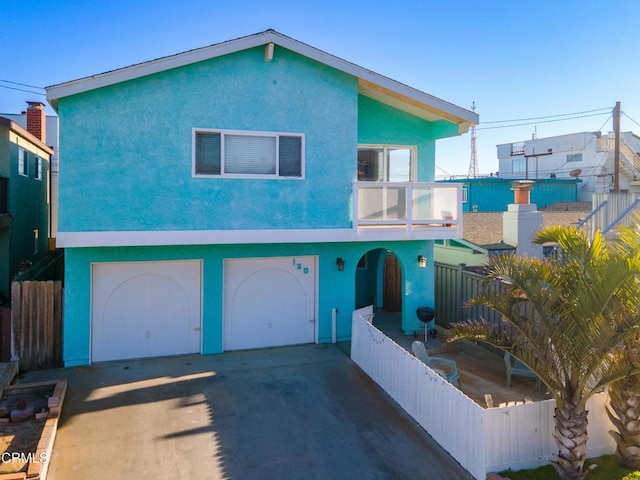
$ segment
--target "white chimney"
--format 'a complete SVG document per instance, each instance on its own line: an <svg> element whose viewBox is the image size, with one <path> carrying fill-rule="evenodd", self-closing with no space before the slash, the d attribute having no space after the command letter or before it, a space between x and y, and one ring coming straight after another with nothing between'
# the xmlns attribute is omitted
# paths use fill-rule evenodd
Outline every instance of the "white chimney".
<svg viewBox="0 0 640 480"><path fill-rule="evenodd" d="M508 210L503 213L503 242L516 247L516 254L531 257L542 258L542 246L532 243L535 234L542 228L543 222L543 216L541 212L537 211L537 206L530 203L530 192L535 182L528 180L520 180L512 183L512 189L514 192L514 203L508 205Z"/></svg>

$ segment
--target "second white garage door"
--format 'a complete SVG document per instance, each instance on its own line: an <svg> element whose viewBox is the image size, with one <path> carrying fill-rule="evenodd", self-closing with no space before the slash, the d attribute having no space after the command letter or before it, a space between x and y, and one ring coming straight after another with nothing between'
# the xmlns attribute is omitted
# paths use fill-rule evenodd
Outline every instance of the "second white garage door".
<svg viewBox="0 0 640 480"><path fill-rule="evenodd" d="M91 353L92 361L101 361L183 354L200 352L201 308L201 261L166 261L162 262L140 262L93 264L92 269L92 312Z"/></svg>
<svg viewBox="0 0 640 480"><path fill-rule="evenodd" d="M298 344L315 342L316 257L278 257L272 258L230 259L224 261L224 349L229 350L258 348Z"/></svg>

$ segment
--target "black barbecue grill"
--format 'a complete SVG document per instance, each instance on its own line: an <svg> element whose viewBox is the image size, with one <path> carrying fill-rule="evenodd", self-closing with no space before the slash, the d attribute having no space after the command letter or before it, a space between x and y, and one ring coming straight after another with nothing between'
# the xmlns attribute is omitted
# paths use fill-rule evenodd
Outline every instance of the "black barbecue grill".
<svg viewBox="0 0 640 480"><path fill-rule="evenodd" d="M418 318L424 325L425 333L424 331L425 339L425 343L427 342L428 334L435 338L437 333L435 326L435 311L432 307L423 306L416 309L416 313Z"/></svg>

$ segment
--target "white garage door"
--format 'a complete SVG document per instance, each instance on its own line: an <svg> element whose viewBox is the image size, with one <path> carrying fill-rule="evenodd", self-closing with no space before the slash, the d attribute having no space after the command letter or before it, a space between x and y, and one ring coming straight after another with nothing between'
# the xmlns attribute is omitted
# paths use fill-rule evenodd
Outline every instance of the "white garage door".
<svg viewBox="0 0 640 480"><path fill-rule="evenodd" d="M279 257L273 258L232 259L224 261L224 350L244 349L310 343L315 342L315 333L316 263L314 257Z"/></svg>
<svg viewBox="0 0 640 480"><path fill-rule="evenodd" d="M201 261L168 261L164 262L141 262L98 264L92 265L92 361L101 361L194 353L200 352L201 304Z"/></svg>

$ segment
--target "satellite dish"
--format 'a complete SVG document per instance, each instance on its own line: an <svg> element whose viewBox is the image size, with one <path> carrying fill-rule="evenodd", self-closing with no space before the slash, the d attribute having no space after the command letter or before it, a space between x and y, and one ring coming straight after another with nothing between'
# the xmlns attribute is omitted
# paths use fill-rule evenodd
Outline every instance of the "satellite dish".
<svg viewBox="0 0 640 480"><path fill-rule="evenodd" d="M579 169L580 168L572 170L569 172L569 176L576 178L577 178L581 175L582 171L583 170Z"/></svg>

